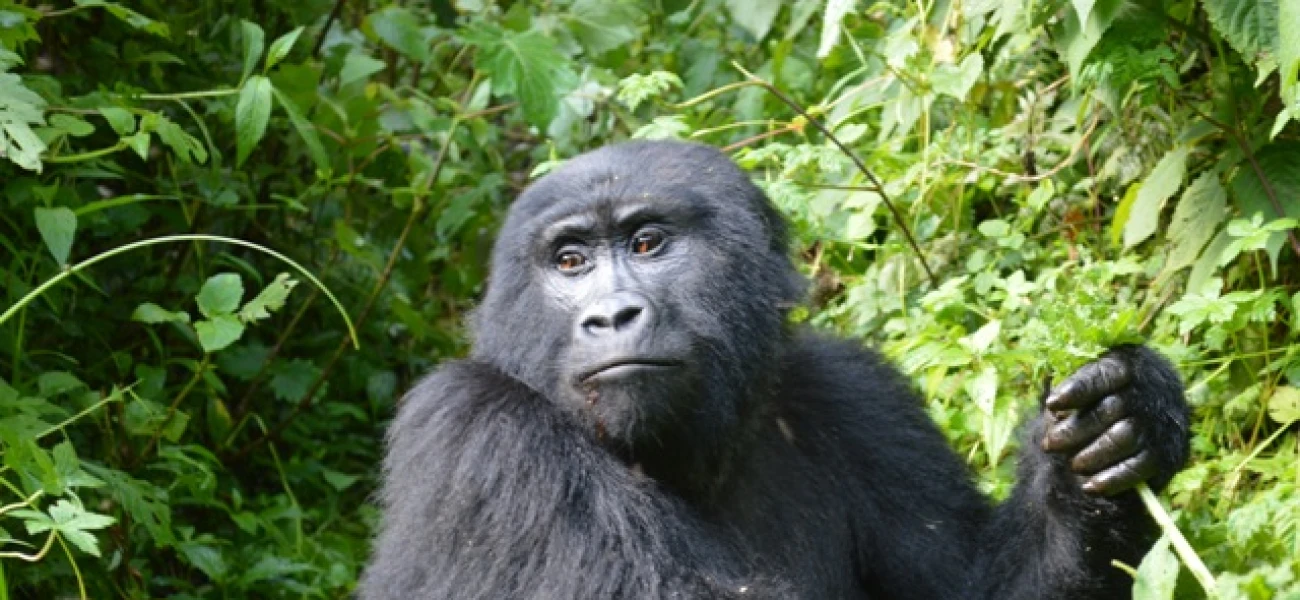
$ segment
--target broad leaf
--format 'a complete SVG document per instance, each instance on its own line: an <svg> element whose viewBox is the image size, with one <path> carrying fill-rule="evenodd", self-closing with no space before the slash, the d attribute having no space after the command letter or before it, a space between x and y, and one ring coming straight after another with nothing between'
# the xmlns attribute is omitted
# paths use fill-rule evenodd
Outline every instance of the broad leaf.
<svg viewBox="0 0 1300 600"><path fill-rule="evenodd" d="M971 52L959 65L947 64L941 65L935 70L931 80L932 87L936 93L945 94L964 102L969 91L978 80L984 70L984 63L982 55L978 52Z"/></svg>
<svg viewBox="0 0 1300 600"><path fill-rule="evenodd" d="M46 246L60 265L66 265L68 260L77 225L77 218L73 211L65 207L54 208L35 208L35 219L37 227Z"/></svg>
<svg viewBox="0 0 1300 600"><path fill-rule="evenodd" d="M1300 1L1280 2L1279 10L1278 29L1279 36L1277 58L1279 72L1281 77L1283 98L1296 98L1295 88L1300 67Z"/></svg>
<svg viewBox="0 0 1300 600"><path fill-rule="evenodd" d="M491 76L495 95L515 95L522 106L525 117L533 124L544 129L558 112L560 99L577 85L578 79L567 58L558 49L553 40L540 31L513 32L482 24L465 28L462 34L468 42L478 47L480 55L476 64Z"/></svg>
<svg viewBox="0 0 1300 600"><path fill-rule="evenodd" d="M248 78L241 90L236 107L237 165L241 165L265 133L271 112L272 86L270 80L263 76L259 75Z"/></svg>
<svg viewBox="0 0 1300 600"><path fill-rule="evenodd" d="M388 47L415 61L423 63L429 60L430 43L413 12L399 6L390 6L366 16L363 27L369 30Z"/></svg>
<svg viewBox="0 0 1300 600"><path fill-rule="evenodd" d="M240 23L243 46L243 69L240 81L247 81L258 61L261 57L265 46L264 40L265 36L263 29L257 24L243 19Z"/></svg>
<svg viewBox="0 0 1300 600"><path fill-rule="evenodd" d="M644 17L643 9L635 2L628 0L577 0L570 8L564 18L567 25L579 42L590 55L598 55L637 40L640 36L639 29Z"/></svg>
<svg viewBox="0 0 1300 600"><path fill-rule="evenodd" d="M130 320L150 324L155 324L169 322L175 322L188 323L190 320L189 314L183 311L168 311L156 304L150 302L146 302L139 305L133 312Z"/></svg>
<svg viewBox="0 0 1300 600"><path fill-rule="evenodd" d="M1124 4L1123 0L1096 0L1087 15L1087 20L1080 20L1080 11L1068 11L1064 14L1060 37L1064 58L1069 68L1072 77L1077 77L1084 61L1114 21Z"/></svg>
<svg viewBox="0 0 1300 600"><path fill-rule="evenodd" d="M1145 556L1139 566L1132 590L1134 600L1172 600L1180 568L1178 557L1170 550L1170 541L1167 536L1162 536Z"/></svg>
<svg viewBox="0 0 1300 600"><path fill-rule="evenodd" d="M1202 0L1207 16L1214 27L1229 43L1233 48L1240 52L1249 60L1254 60L1260 53L1273 54L1278 47L1278 20L1279 0ZM1280 0L1284 3L1296 0Z"/></svg>
<svg viewBox="0 0 1300 600"><path fill-rule="evenodd" d="M1166 202L1181 186L1185 175L1188 147L1179 146L1167 153L1157 164L1147 178L1143 181L1131 206L1123 232L1124 247L1130 248L1144 241L1156 231L1159 221L1160 212Z"/></svg>
<svg viewBox="0 0 1300 600"><path fill-rule="evenodd" d="M244 292L243 284L239 276L233 273L223 273L211 277L205 282L196 298L200 312L206 317L210 318L217 315L226 315L234 313L238 308Z"/></svg>
<svg viewBox="0 0 1300 600"><path fill-rule="evenodd" d="M1300 159L1300 142L1280 142L1267 145L1256 153L1255 161L1267 182L1267 188L1250 162L1242 163L1230 185L1231 196L1241 216L1250 217L1256 214L1263 214L1266 222L1281 217L1300 218ZM1266 248L1272 268L1276 272L1279 253L1286 241L1286 232L1278 231L1270 235Z"/></svg>
<svg viewBox="0 0 1300 600"><path fill-rule="evenodd" d="M762 41L770 31L776 17L783 3L783 0L726 0L726 4L732 20L738 25L747 31L758 41Z"/></svg>
<svg viewBox="0 0 1300 600"><path fill-rule="evenodd" d="M1192 264L1227 215L1226 193L1216 173L1206 172L1189 185L1181 197L1174 212L1167 237L1173 244L1164 268L1164 272L1172 272Z"/></svg>
<svg viewBox="0 0 1300 600"><path fill-rule="evenodd" d="M243 334L245 327L243 323L233 315L219 314L209 320L200 321L195 324L195 329L200 343L204 351L209 354L222 350L239 339Z"/></svg>
<svg viewBox="0 0 1300 600"><path fill-rule="evenodd" d="M339 75L339 86L346 86L352 83L366 78L385 69L387 65L383 61L373 58L359 51L353 51L346 56Z"/></svg>

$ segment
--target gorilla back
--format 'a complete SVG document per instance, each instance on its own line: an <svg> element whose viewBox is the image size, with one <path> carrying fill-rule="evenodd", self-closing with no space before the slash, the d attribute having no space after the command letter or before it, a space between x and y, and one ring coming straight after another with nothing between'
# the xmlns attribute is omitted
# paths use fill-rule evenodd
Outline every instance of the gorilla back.
<svg viewBox="0 0 1300 600"><path fill-rule="evenodd" d="M473 318L473 351L468 359L444 364L406 396L390 429L381 498L384 519L360 591L363 599L648 598L967 599L1126 598L1131 582L1110 561L1137 564L1155 532L1131 489L1139 482L1163 486L1187 459L1188 416L1178 376L1162 358L1142 346L1117 347L1065 380L1045 398L1043 410L1027 425L1016 487L1008 500L995 507L979 494L905 379L874 351L787 325L784 314L803 296L803 283L790 261L785 223L764 194L723 154L704 146L675 142L633 142L581 155L534 183L514 203L496 243L487 294Z"/></svg>

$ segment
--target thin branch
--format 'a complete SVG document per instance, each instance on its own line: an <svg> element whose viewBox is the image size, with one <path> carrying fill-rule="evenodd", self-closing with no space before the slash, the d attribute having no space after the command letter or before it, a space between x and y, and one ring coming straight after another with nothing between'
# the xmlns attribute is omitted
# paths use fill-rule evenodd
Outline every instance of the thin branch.
<svg viewBox="0 0 1300 600"><path fill-rule="evenodd" d="M322 370L313 383L286 417L273 428L251 441L241 448L232 456L232 460L239 460L262 444L276 439L302 411L312 404L318 392L330 375L348 346L346 339L341 341ZM408 237L425 206L420 196L416 196L412 209L380 275L355 321L359 324L364 322L378 297L387 284L406 243ZM426 190L435 185L445 163L451 141L461 121L457 119L453 121L425 184Z"/></svg>
<svg viewBox="0 0 1300 600"><path fill-rule="evenodd" d="M1079 153L1085 146L1090 137L1099 125L1100 116L1093 118L1091 123L1078 142L1072 146L1069 155L1048 171L1032 176L1004 171L996 168L980 165L976 163L954 159L943 159L938 162L939 165L955 165L970 168L1008 178L1008 183L1036 182L1051 178L1067 167L1074 163Z"/></svg>
<svg viewBox="0 0 1300 600"><path fill-rule="evenodd" d="M750 82L762 87L795 111L824 135L846 156L851 160L862 174L867 177L876 188L883 202L892 214L897 224L915 253L931 284L937 288L939 284L937 278L929 266L924 254L906 223L902 214L895 205L877 176L866 166L862 160L843 143L824 125L812 116L794 100L770 83L749 72L733 60L732 65L746 76Z"/></svg>
<svg viewBox="0 0 1300 600"><path fill-rule="evenodd" d="M313 46L311 54L314 58L319 55L328 32L338 18L344 5L346 4L346 0L336 0L335 4L328 16Z"/></svg>

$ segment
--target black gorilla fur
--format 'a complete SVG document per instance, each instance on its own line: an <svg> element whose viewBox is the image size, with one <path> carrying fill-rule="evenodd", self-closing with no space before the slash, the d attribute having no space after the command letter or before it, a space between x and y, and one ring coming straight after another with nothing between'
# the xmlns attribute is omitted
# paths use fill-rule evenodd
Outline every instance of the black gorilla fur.
<svg viewBox="0 0 1300 600"><path fill-rule="evenodd" d="M1127 598L1130 581L1111 561L1136 564L1153 540L1154 528L1131 488L1143 479L1159 488L1183 465L1187 454L1188 416L1179 377L1159 355L1141 346L1119 347L1079 371L1049 394L1021 452L1018 483L1009 500L994 508L979 494L905 378L875 352L786 324L785 313L803 295L803 283L788 258L786 225L764 194L722 154L704 146L672 142L638 142L609 147L575 158L531 186L514 204L496 244L487 295L475 316L473 356L443 365L407 395L390 430L382 493L383 525L360 590L363 599L657 599L661 598L952 599Z"/></svg>

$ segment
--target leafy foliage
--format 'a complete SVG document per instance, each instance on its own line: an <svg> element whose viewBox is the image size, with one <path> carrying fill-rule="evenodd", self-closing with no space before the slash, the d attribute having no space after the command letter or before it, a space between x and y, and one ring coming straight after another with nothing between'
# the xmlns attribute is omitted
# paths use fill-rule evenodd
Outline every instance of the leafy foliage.
<svg viewBox="0 0 1300 600"><path fill-rule="evenodd" d="M1005 496L1013 479L1017 421L1036 407L1041 388L1113 344L1145 339L1176 359L1197 410L1192 466L1165 493L1175 524L1215 580L1207 592L1190 570L1199 562L1169 537L1132 570L1137 598L1300 598L1300 161L1300 3L1281 0L1022 0L945 2L559 0L554 2L189 2L80 0L42 5L0 0L0 450L3 454L0 563L5 589L16 597L347 597L367 554L382 433L399 394L435 362L464 352L462 322L482 286L490 239L508 202L528 180L581 150L628 137L685 137L727 148L790 217L813 294L793 316L881 346L916 380L933 415L991 494ZM306 266L338 297L357 328L361 351L321 287L297 288L282 259ZM880 188L808 119L822 123L884 183ZM807 109L802 115L733 68L734 62ZM225 235L248 246L196 236L165 244L166 236L193 232ZM932 279L902 233L915 236Z"/></svg>

